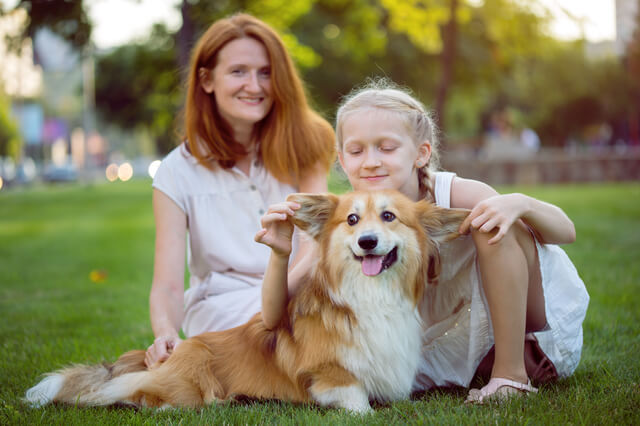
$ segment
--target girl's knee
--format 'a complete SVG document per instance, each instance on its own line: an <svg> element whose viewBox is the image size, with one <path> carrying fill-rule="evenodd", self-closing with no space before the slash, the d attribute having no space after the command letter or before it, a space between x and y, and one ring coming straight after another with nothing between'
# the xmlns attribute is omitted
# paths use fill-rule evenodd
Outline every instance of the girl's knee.
<svg viewBox="0 0 640 426"><path fill-rule="evenodd" d="M497 234L498 230L493 230L490 232L482 232L476 229L471 229L471 235L477 250L479 256L487 255L490 256L494 256L500 253L508 254L518 247L518 241L515 234L511 228L502 238L499 242L491 244L488 242Z"/></svg>
<svg viewBox="0 0 640 426"><path fill-rule="evenodd" d="M513 235L519 248L521 249L525 257L530 273L539 268L537 249L534 236L528 227L523 223L517 223L512 226L513 231Z"/></svg>
<svg viewBox="0 0 640 426"><path fill-rule="evenodd" d="M497 234L497 229L487 233L472 229L471 234L479 256L481 257L485 255L490 256L502 255L507 257L524 255L530 264L536 256L535 242L528 228L523 223L515 223L506 233L499 242L493 244L489 244L489 240Z"/></svg>

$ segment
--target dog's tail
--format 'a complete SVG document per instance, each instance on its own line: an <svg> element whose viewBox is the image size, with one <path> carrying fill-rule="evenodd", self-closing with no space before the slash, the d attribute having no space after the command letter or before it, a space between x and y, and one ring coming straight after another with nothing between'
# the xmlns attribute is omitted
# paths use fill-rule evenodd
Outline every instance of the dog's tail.
<svg viewBox="0 0 640 426"><path fill-rule="evenodd" d="M35 407L39 407L54 402L60 402L81 405L110 405L118 402L133 403L129 398L141 384L148 374L144 361L145 351L139 350L125 353L114 364L82 365L74 365L49 374L40 382L26 392L25 401Z"/></svg>

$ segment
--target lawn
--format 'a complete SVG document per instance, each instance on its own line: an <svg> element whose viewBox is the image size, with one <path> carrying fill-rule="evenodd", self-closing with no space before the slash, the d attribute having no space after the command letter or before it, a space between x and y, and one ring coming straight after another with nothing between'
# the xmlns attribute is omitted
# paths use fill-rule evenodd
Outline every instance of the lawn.
<svg viewBox="0 0 640 426"><path fill-rule="evenodd" d="M39 375L70 363L111 361L126 350L146 347L152 340L148 317L148 295L151 283L154 239L150 181L141 180L124 183L40 187L0 192L0 345L0 424L223 424L277 423L281 424L332 423L347 424L458 423L640 424L640 226L640 185L636 183L512 188L499 188L503 192L520 191L561 206L576 223L578 239L566 248L592 296L584 327L584 346L582 360L574 376L543 387L539 395L527 400L516 400L501 406L464 406L465 389L430 392L392 405L376 406L375 413L362 419L337 410L275 402L246 402L213 406L200 410L172 410L158 411L121 408L81 409L56 405L34 410L20 402L25 390L37 382Z"/></svg>

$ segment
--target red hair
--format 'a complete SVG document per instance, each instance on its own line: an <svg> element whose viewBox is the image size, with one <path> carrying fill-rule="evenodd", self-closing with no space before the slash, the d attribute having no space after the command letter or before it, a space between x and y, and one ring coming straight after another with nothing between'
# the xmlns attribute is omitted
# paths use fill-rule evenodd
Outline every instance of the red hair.
<svg viewBox="0 0 640 426"><path fill-rule="evenodd" d="M266 49L271 65L271 85L274 102L271 110L263 120L256 124L254 136L260 143L260 155L267 170L280 181L296 184L302 175L316 165L322 165L327 171L335 157L334 131L329 123L309 107L302 82L281 39L275 31L263 22L247 14L237 14L213 23L199 40L192 53L185 110L185 124L186 136L190 152L205 166L211 168L216 162L226 169L232 167L246 152L244 146L234 140L230 127L219 114L214 96L206 93L201 86L198 71L201 67L212 69L216 64L218 52L229 42L241 38L251 38L260 42Z"/></svg>

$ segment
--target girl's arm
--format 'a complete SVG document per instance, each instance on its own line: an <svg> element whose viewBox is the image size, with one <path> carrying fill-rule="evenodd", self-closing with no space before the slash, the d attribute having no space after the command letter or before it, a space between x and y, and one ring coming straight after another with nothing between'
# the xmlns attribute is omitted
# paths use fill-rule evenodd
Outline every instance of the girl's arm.
<svg viewBox="0 0 640 426"><path fill-rule="evenodd" d="M490 186L482 182L455 177L452 184L451 193L451 207L467 208L472 210L470 214L460 227L460 233L467 233L471 226L483 232L489 232L495 228L499 228L498 233L489 241L489 245L499 242L513 224L520 219L532 230L541 243L554 244L565 244L575 241L575 228L573 223L559 207L519 193L500 195Z"/></svg>
<svg viewBox="0 0 640 426"><path fill-rule="evenodd" d="M268 329L272 329L278 325L286 311L289 296L294 293L311 268L313 258L314 242L304 239L299 240L297 255L289 268L289 259L291 251L291 241L293 233L293 225L289 218L300 205L292 202L283 202L270 207L262 219L263 228L255 236L256 241L267 245L272 248L271 254L263 282L262 293L262 315L264 324ZM322 167L316 167L312 171L302 178L299 187L299 192L312 193L328 192L327 174Z"/></svg>
<svg viewBox="0 0 640 426"><path fill-rule="evenodd" d="M299 206L295 203L287 202L271 205L261 220L262 228L255 236L255 241L272 247L270 257L265 273L262 286L262 319L268 329L273 329L280 321L285 311L288 297L288 270L290 254L292 249L292 236L294 227L289 218Z"/></svg>
<svg viewBox="0 0 640 426"><path fill-rule="evenodd" d="M148 366L166 360L171 352L181 342L179 332L183 318L184 269L185 259L187 222L185 214L166 194L154 188L153 195L153 205L156 233L153 281L149 299L151 323L156 339L146 352L145 362Z"/></svg>

